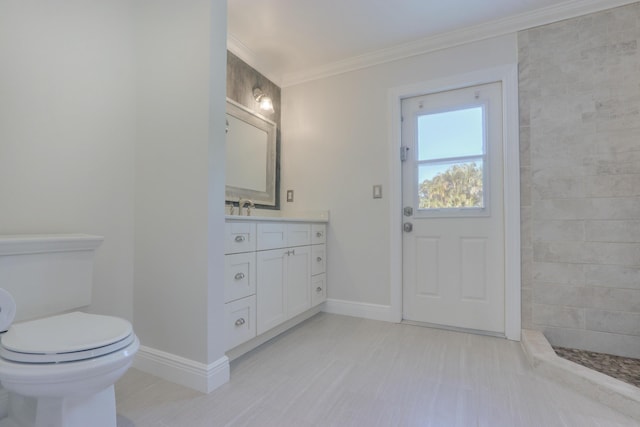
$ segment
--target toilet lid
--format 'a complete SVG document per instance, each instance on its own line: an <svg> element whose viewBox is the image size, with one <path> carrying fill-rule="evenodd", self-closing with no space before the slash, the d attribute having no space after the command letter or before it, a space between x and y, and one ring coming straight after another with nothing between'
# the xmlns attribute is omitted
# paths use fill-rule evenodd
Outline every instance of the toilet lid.
<svg viewBox="0 0 640 427"><path fill-rule="evenodd" d="M53 363L64 361L78 360L115 351L129 344L134 338L131 325L128 321L115 317L74 312L41 319L13 324L0 340L2 357L11 360L42 363ZM48 357L56 355L63 355L62 360L58 357Z"/></svg>

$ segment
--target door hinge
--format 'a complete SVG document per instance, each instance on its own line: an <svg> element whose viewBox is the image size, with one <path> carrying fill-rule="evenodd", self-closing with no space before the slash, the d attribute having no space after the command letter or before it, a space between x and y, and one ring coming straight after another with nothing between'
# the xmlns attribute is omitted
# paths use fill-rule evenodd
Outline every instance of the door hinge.
<svg viewBox="0 0 640 427"><path fill-rule="evenodd" d="M405 161L407 160L408 156L409 147L405 146L401 146L400 149L400 160L404 162Z"/></svg>

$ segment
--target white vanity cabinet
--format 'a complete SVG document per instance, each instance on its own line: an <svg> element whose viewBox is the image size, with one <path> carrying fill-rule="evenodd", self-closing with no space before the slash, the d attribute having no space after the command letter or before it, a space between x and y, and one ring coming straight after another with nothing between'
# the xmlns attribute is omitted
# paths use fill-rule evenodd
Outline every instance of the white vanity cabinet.
<svg viewBox="0 0 640 427"><path fill-rule="evenodd" d="M247 253L229 254L225 256L225 303L247 297L255 294L256 290L256 256L255 252L249 252Z"/></svg>
<svg viewBox="0 0 640 427"><path fill-rule="evenodd" d="M311 244L311 224L287 223L259 223L257 226L257 251L279 248L302 246Z"/></svg>
<svg viewBox="0 0 640 427"><path fill-rule="evenodd" d="M326 285L326 224L312 224L312 268L311 291L311 306L313 307L318 305L327 300Z"/></svg>
<svg viewBox="0 0 640 427"><path fill-rule="evenodd" d="M311 306L310 288L311 282L311 257L312 251L310 245L292 248L291 253L287 258L286 295L287 317L292 318L310 308Z"/></svg>
<svg viewBox="0 0 640 427"><path fill-rule="evenodd" d="M256 227L256 223L228 221L225 224L225 254L241 253L246 252L251 252L255 251L257 246Z"/></svg>
<svg viewBox="0 0 640 427"><path fill-rule="evenodd" d="M263 333L303 312L311 307L310 288L312 270L311 257L311 224L297 223L257 223L257 273L259 278L257 294L258 334Z"/></svg>
<svg viewBox="0 0 640 427"><path fill-rule="evenodd" d="M290 323L301 321L295 317L312 313L310 309L317 306L326 300L326 224L299 220L251 219L247 216L236 219L227 219L227 236L225 262L225 316L227 324L227 350L231 349L255 338L259 342L262 333L265 337L279 332Z"/></svg>
<svg viewBox="0 0 640 427"><path fill-rule="evenodd" d="M256 225L248 223L231 223L227 222L225 230L225 265L224 278L226 349L232 348L255 337L257 328L256 303L256 287L257 283L256 276Z"/></svg>
<svg viewBox="0 0 640 427"><path fill-rule="evenodd" d="M327 299L326 288L326 274L320 274L312 277L311 286L311 301L312 307L319 305Z"/></svg>
<svg viewBox="0 0 640 427"><path fill-rule="evenodd" d="M298 247L278 249L257 252L257 273L259 277L257 296L258 324L257 334L263 333L299 314L311 307L310 292L311 251L309 246L302 246Z"/></svg>
<svg viewBox="0 0 640 427"><path fill-rule="evenodd" d="M226 338L226 348L231 349L255 337L256 337L256 297L253 295L242 299L225 303L225 310Z"/></svg>

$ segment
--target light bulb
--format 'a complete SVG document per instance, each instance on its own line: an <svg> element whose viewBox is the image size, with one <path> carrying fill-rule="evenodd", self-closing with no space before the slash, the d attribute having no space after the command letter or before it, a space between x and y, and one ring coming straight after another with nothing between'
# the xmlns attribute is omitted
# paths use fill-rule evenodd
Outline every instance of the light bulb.
<svg viewBox="0 0 640 427"><path fill-rule="evenodd" d="M273 103L270 97L266 96L263 96L260 101L259 103L260 107L260 109L273 113L274 111Z"/></svg>

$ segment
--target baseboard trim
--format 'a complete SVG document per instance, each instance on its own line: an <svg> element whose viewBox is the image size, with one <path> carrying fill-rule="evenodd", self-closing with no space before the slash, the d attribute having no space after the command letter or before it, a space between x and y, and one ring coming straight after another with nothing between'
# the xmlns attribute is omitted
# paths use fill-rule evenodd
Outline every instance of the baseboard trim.
<svg viewBox="0 0 640 427"><path fill-rule="evenodd" d="M182 385L204 393L209 393L229 381L230 374L229 359L225 356L208 365L146 346L140 346L133 363L133 367L142 371L159 377L168 381Z"/></svg>
<svg viewBox="0 0 640 427"><path fill-rule="evenodd" d="M391 322L397 322L397 316L394 316L391 306L342 300L332 299L328 299L322 311L333 314L337 314L376 320Z"/></svg>

